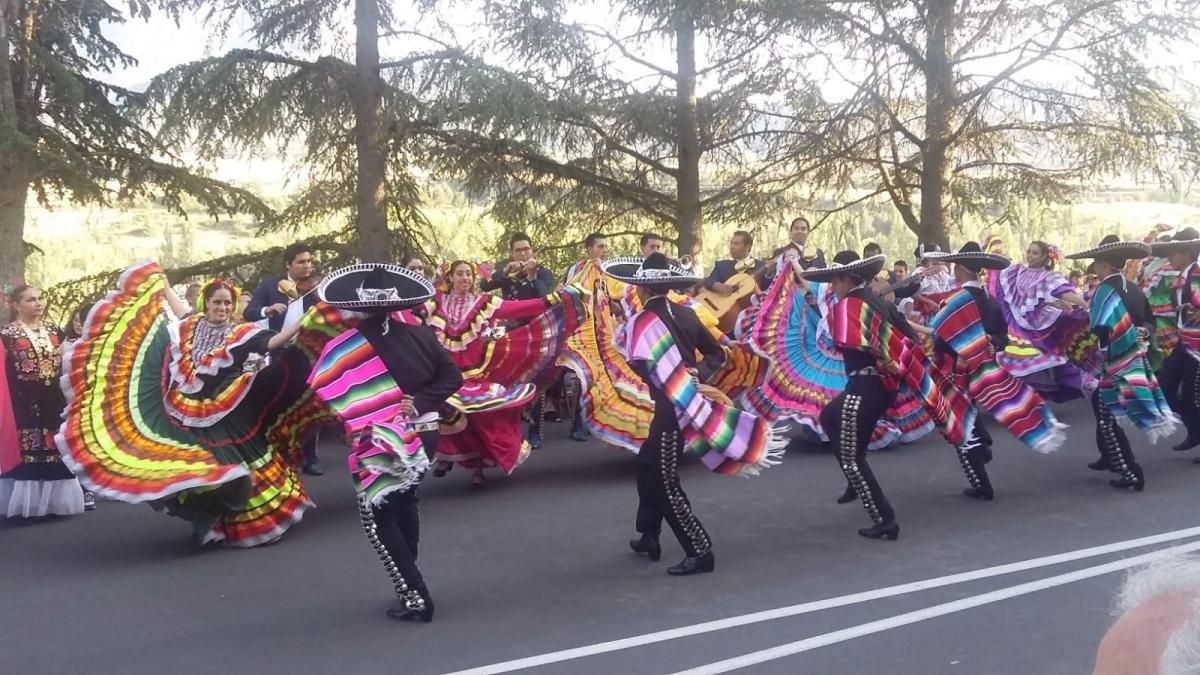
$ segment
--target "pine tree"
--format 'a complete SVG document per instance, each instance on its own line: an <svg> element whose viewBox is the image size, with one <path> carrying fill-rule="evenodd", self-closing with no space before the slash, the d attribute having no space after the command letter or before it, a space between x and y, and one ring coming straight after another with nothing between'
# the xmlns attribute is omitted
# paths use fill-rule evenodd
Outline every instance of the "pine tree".
<svg viewBox="0 0 1200 675"><path fill-rule="evenodd" d="M105 0L0 0L0 40L7 48L6 58L0 58L0 243L0 281L23 280L28 246L24 244L26 202L30 195L47 204L58 198L108 205L135 198L154 197L171 210L184 214L184 197L195 198L210 213L248 212L266 220L273 216L271 210L250 192L187 170L138 120L131 110L141 102L141 95L103 81L102 76L133 63L133 59L103 35L105 24L125 22L127 15ZM129 0L129 17L147 17L151 7L146 0Z"/></svg>
<svg viewBox="0 0 1200 675"><path fill-rule="evenodd" d="M1200 8L1189 0L1145 3L1134 0L950 0L859 2L855 0L823 0L805 4L790 32L804 35L816 44L816 57L808 61L831 75L831 82L852 87L854 94L831 108L830 128L838 128L856 181L890 199L908 227L923 240L946 244L955 214L999 220L1012 216L1025 198L1041 204L1067 202L1093 183L1117 175L1169 179L1172 171L1194 178L1200 165L1200 132L1177 50L1190 44L1200 23Z"/></svg>

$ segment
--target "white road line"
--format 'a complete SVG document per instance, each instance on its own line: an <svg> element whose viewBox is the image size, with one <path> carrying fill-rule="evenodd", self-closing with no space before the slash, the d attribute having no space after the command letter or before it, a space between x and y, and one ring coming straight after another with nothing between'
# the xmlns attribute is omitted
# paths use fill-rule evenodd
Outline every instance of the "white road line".
<svg viewBox="0 0 1200 675"><path fill-rule="evenodd" d="M985 605L1134 567L1167 555L1200 550L1200 542L1193 542L1133 557L1017 585L897 615L880 620L828 633L679 672L673 675L717 675L895 628L979 607Z"/></svg>
<svg viewBox="0 0 1200 675"><path fill-rule="evenodd" d="M548 653L453 672L445 675L495 675L608 653L691 636L809 613L1008 574L1184 539L1200 535L1200 527L1194 527L1006 564L816 601L752 613Z"/></svg>

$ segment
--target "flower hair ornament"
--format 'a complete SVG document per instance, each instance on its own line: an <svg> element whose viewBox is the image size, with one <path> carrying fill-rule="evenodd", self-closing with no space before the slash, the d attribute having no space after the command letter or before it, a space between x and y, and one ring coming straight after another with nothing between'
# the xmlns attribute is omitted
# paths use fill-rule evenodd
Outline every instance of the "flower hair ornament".
<svg viewBox="0 0 1200 675"><path fill-rule="evenodd" d="M19 290L23 290L30 287L24 282L16 282L14 283L7 283L2 286L4 297L7 299L11 299L14 294Z"/></svg>
<svg viewBox="0 0 1200 675"><path fill-rule="evenodd" d="M217 289L224 288L230 292L231 298L236 305L239 294L239 289L230 282L220 277L217 277L202 285L196 301L195 311L201 314L205 312L205 297L209 295Z"/></svg>
<svg viewBox="0 0 1200 675"><path fill-rule="evenodd" d="M1048 258L1056 265L1062 261L1063 257L1063 251L1057 246L1049 243L1048 248Z"/></svg>

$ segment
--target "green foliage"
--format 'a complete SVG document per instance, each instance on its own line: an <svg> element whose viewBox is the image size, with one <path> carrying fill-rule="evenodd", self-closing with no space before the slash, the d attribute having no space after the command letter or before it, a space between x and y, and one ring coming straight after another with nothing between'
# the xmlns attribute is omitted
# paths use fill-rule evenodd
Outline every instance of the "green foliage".
<svg viewBox="0 0 1200 675"><path fill-rule="evenodd" d="M806 63L829 74L831 84L852 91L831 107L828 122L854 185L888 197L911 229L937 231L939 236L966 218L980 218L999 226L1020 217L1031 202L1046 207L1065 203L1117 176L1139 176L1174 186L1176 195L1200 170L1200 130L1191 104L1195 97L1184 62L1175 55L1189 47L1200 24L1200 6L1193 0L1147 4L1130 0L990 0L970 3L940 0L923 3L821 0L805 4L811 15L824 17L807 36L817 48ZM924 201L944 203L937 223L922 223ZM807 16L792 31L814 28ZM801 119L796 128L809 128L811 121Z"/></svg>
<svg viewBox="0 0 1200 675"><path fill-rule="evenodd" d="M133 64L133 59L103 35L106 24L125 22L125 14L104 0L56 0L52 2L20 2L18 14L8 20L8 69L0 69L0 97L12 94L12 107L0 106L0 156L11 162L16 180L27 180L34 195L43 204L64 199L110 205L153 196L169 209L182 213L185 196L194 199L211 215L246 212L267 219L272 211L251 193L184 167L129 111L141 103L141 95L100 80L106 74ZM149 9L147 2L134 0L128 4L131 16L145 16ZM21 229L22 222L5 221L5 229Z"/></svg>

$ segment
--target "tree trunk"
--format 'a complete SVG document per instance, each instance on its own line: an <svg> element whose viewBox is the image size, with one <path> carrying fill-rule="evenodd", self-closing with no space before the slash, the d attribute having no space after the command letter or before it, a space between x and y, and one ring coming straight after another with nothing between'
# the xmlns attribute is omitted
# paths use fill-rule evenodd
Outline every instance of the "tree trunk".
<svg viewBox="0 0 1200 675"><path fill-rule="evenodd" d="M23 237L25 220L26 202L29 186L29 182L22 165L10 163L7 151L4 157L0 157L0 243L0 285L15 283L25 280L25 249Z"/></svg>
<svg viewBox="0 0 1200 675"><path fill-rule="evenodd" d="M948 170L953 98L955 94L954 73L949 57L955 6L955 0L928 0L926 26L927 34L925 59L926 105L924 146L921 151L922 160L921 181L921 215L917 235L922 243L938 243L945 251L948 246L948 210L950 191Z"/></svg>
<svg viewBox="0 0 1200 675"><path fill-rule="evenodd" d="M0 281L0 285L23 281L25 276L24 220L29 184L28 170L25 164L25 158L15 143L0 145L0 243ZM11 129L20 129L21 125L18 113L16 85L13 75L12 55L8 48L10 41L10 23L18 18L20 4L4 0L0 0L0 44L5 46L4 54L0 56L0 123Z"/></svg>
<svg viewBox="0 0 1200 675"><path fill-rule="evenodd" d="M677 145L678 165L676 215L677 242L680 255L688 255L698 260L702 246L702 215L700 205L700 144L696 96L695 33L695 22L690 10L677 5L674 19L677 44L677 82L676 91Z"/></svg>
<svg viewBox="0 0 1200 675"><path fill-rule="evenodd" d="M361 260L371 262L388 262L391 257L391 244L386 211L386 163L384 126L378 43L379 11L378 0L355 0L356 48L356 70L352 93L355 121L355 141L357 157L357 179L356 194L357 234Z"/></svg>

